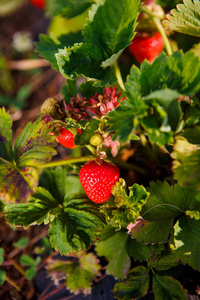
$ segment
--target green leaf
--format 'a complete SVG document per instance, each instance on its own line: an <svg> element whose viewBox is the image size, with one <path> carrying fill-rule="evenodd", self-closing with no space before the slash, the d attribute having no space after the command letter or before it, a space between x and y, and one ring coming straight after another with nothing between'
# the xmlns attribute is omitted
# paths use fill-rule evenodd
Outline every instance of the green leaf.
<svg viewBox="0 0 200 300"><path fill-rule="evenodd" d="M41 224L44 220L46 224L47 223L55 217L58 212L58 208L59 204L52 196L48 191L41 187L38 187L35 193L31 196L30 201L29 203L24 203L8 205L5 208L5 215L6 219L9 224L27 227L29 225L35 222Z"/></svg>
<svg viewBox="0 0 200 300"><path fill-rule="evenodd" d="M65 35L62 35L58 37L54 36L53 34L49 35L40 34L39 38L40 38L39 42L36 42L36 51L40 53L41 56L51 64L52 68L56 69L57 71L59 70L56 59L55 54L59 52L59 49L61 49L65 47L74 46L72 45L76 42L81 42L83 41L83 37L81 31L79 31L75 33L69 33Z"/></svg>
<svg viewBox="0 0 200 300"><path fill-rule="evenodd" d="M100 120L96 119L92 119L86 127L87 128L83 129L81 134L76 135L75 140L75 144L82 145L80 146L89 145L90 143L90 139L94 134L97 129L98 131L98 129L100 125Z"/></svg>
<svg viewBox="0 0 200 300"><path fill-rule="evenodd" d="M175 253L169 254L163 256L163 255L157 257L153 257L153 259L148 262L148 266L149 268L153 268L157 270L164 271L177 266L180 264L180 259L177 258L174 254Z"/></svg>
<svg viewBox="0 0 200 300"><path fill-rule="evenodd" d="M133 38L134 34L134 30L136 25L136 21L141 7L138 0L123 0L123 2L119 0L105 0L103 4L99 6L95 14L90 13L84 32L85 42L95 45L95 43L102 52L105 59L110 58L113 54L117 54L121 50L128 46ZM103 22L104 26L101 26ZM112 30L109 29L112 28Z"/></svg>
<svg viewBox="0 0 200 300"><path fill-rule="evenodd" d="M25 275L26 279L31 280L35 277L37 273L37 269L35 265L34 265L25 271Z"/></svg>
<svg viewBox="0 0 200 300"><path fill-rule="evenodd" d="M186 52L184 55L182 51L178 51L169 56L169 57L163 52L156 58L152 64L146 61L142 63L140 68L141 72L140 83L141 81L141 88L143 92L143 96L149 95L152 91L159 90L167 88L173 90L175 90L185 95L193 95L200 89L200 84L198 79L200 75L200 58L198 57L191 51Z"/></svg>
<svg viewBox="0 0 200 300"><path fill-rule="evenodd" d="M14 247L19 248L23 248L27 246L29 241L30 240L26 237L19 239L17 242L13 243Z"/></svg>
<svg viewBox="0 0 200 300"><path fill-rule="evenodd" d="M181 134L181 136L185 137L190 144L191 144L199 145L200 143L200 126L196 126L195 128L188 128L184 129L184 130Z"/></svg>
<svg viewBox="0 0 200 300"><path fill-rule="evenodd" d="M144 101L148 103L150 101L155 99L156 100L157 100L160 105L164 108L168 108L172 101L177 100L182 95L175 90L166 88L165 89L157 90L154 91L148 95L144 97L143 98Z"/></svg>
<svg viewBox="0 0 200 300"><path fill-rule="evenodd" d="M171 247L177 258L180 258L183 264L189 264L194 269L200 271L200 220L191 219L191 218L184 216L177 221L177 222L174 227L174 233L171 239L172 242Z"/></svg>
<svg viewBox="0 0 200 300"><path fill-rule="evenodd" d="M103 216L99 213L98 208L99 207L92 203L88 199L84 194L74 194L66 197L64 204L64 208L50 224L49 230L50 240L52 246L56 250L60 251L61 255L66 254L66 255L72 252L86 249L100 236L100 231L104 225L104 221Z"/></svg>
<svg viewBox="0 0 200 300"><path fill-rule="evenodd" d="M20 263L24 266L33 266L35 263L34 259L28 255L24 255L20 256Z"/></svg>
<svg viewBox="0 0 200 300"><path fill-rule="evenodd" d="M161 276L157 274L154 273L153 276L153 289L155 300L169 300L173 299L182 300L187 300L186 293L181 285L178 281L171 277L167 276Z"/></svg>
<svg viewBox="0 0 200 300"><path fill-rule="evenodd" d="M51 122L43 118L38 120L33 123L28 123L22 132L17 138L14 148L14 153L13 153L11 141L11 120L2 108L0 111L1 122L0 129L1 134L0 137L0 151L1 155L0 160L0 177L1 181L0 192L0 197L7 202L14 201L22 201L26 202L27 200L34 191L38 183L41 165L51 160L52 156L56 154L56 150L52 148L56 146L55 137L48 134L51 130Z"/></svg>
<svg viewBox="0 0 200 300"><path fill-rule="evenodd" d="M82 95L88 99L90 99L94 94L95 96L95 93L103 95L103 88L101 87L96 87L92 84L94 84L94 81L90 80L90 81L83 82L80 86L79 88Z"/></svg>
<svg viewBox="0 0 200 300"><path fill-rule="evenodd" d="M38 120L33 123L28 123L22 132L17 138L14 149L14 158L16 162L18 168L26 167L29 166L34 167L39 166L43 163L48 162L56 152L52 147L56 145L54 136L48 134L52 129L49 122L42 118Z"/></svg>
<svg viewBox="0 0 200 300"><path fill-rule="evenodd" d="M2 248L0 248L0 265L3 263L4 259L4 249Z"/></svg>
<svg viewBox="0 0 200 300"><path fill-rule="evenodd" d="M174 220L172 217L171 219L167 218L162 218L162 220L158 221L148 221L141 218L140 218L134 224L130 223L128 227L129 231L129 235L130 233L132 237L133 238L140 242L149 243L153 243L151 244L165 242L168 238L173 226L173 222Z"/></svg>
<svg viewBox="0 0 200 300"><path fill-rule="evenodd" d="M198 150L192 151L190 155L184 155L184 152L183 154L178 156L178 159L176 163L174 171L174 178L178 181L180 185L184 186L200 188L200 149ZM179 163L178 165L177 163L178 161Z"/></svg>
<svg viewBox="0 0 200 300"><path fill-rule="evenodd" d="M4 281L5 283L6 277L6 271L5 270L1 270L0 268L0 285L3 285Z"/></svg>
<svg viewBox="0 0 200 300"><path fill-rule="evenodd" d="M128 223L135 222L139 215L140 210L146 201L148 194L143 186L136 184L129 188L129 195L127 195L126 190L126 186L124 181L120 180L116 185L113 193L115 196L115 201L107 203L103 205L100 211L106 215L107 223L111 223L113 227L116 226L119 230L122 227L127 227Z"/></svg>
<svg viewBox="0 0 200 300"><path fill-rule="evenodd" d="M149 270L145 267L143 266L139 266L135 268L130 270L127 278L124 282L120 282L115 285L114 290L114 294L117 299L129 300L133 299L137 299L142 297L146 295L148 291L150 282Z"/></svg>
<svg viewBox="0 0 200 300"><path fill-rule="evenodd" d="M119 0L105 0L100 5L100 2L93 6L88 18L83 32L84 38L84 43L74 44L74 46L60 51L56 56L60 72L67 78L72 79L79 75L93 79L101 80L104 86L107 82L112 84L116 79L114 75L114 72L109 66L114 63L121 53L123 49L129 45L134 35L134 30L136 25L136 21L140 8L139 0L125 0L122 2Z"/></svg>
<svg viewBox="0 0 200 300"><path fill-rule="evenodd" d="M150 182L150 188L147 189L150 194L149 198L147 200L146 204L143 206L141 214L144 218L150 221L154 221L156 220L160 221L164 218L173 219L183 214L188 210L200 210L200 203L197 199L197 193L196 189L181 187L177 184L171 186L166 182L157 181L157 182Z"/></svg>
<svg viewBox="0 0 200 300"><path fill-rule="evenodd" d="M0 121L1 119L0 126L0 167L1 169L1 158L8 161L12 161L13 157L12 142L12 130L11 132L12 121L9 115L5 110L5 108L1 108L3 109L0 109Z"/></svg>
<svg viewBox="0 0 200 300"><path fill-rule="evenodd" d="M54 16L59 15L60 15L65 18L71 18L80 14L86 10L90 6L96 1L92 0L68 0L64 2L62 1L64 0L52 0L47 2L47 12Z"/></svg>
<svg viewBox="0 0 200 300"><path fill-rule="evenodd" d="M96 242L96 251L99 257L100 256L105 256L109 262L108 266L106 270L107 274L110 274L119 279L124 279L126 276L130 266L130 258L128 254L127 255L126 245L128 237L128 235L126 231L125 232L121 231L115 232L114 228L107 226L107 228L103 231L101 235L101 239Z"/></svg>
<svg viewBox="0 0 200 300"><path fill-rule="evenodd" d="M195 36L200 37L200 10L199 1L197 0L184 0L184 4L178 4L175 9L171 10L170 14L167 14L166 16L168 20L163 21L163 23L168 29L179 32L181 33Z"/></svg>
<svg viewBox="0 0 200 300"><path fill-rule="evenodd" d="M56 56L58 67L59 65L59 70L64 77L68 79L74 79L78 76L82 76L91 79L102 81L101 85L109 84L113 84L116 80L113 68L108 68L104 69L100 67L101 61L103 60L100 60L101 54L99 49L91 49L92 46L88 46L87 44L79 43L70 48L59 49L59 53Z"/></svg>
<svg viewBox="0 0 200 300"><path fill-rule="evenodd" d="M63 167L59 166L55 168L48 168L44 170L40 177L40 186L44 187L56 200L59 204L63 204L64 198L66 194L68 188L67 185L67 180L68 176L67 175L67 170Z"/></svg>
<svg viewBox="0 0 200 300"><path fill-rule="evenodd" d="M164 244L157 244L153 245L149 244L145 244L144 242L138 242L137 240L133 239L130 237L127 242L127 249L129 256L132 256L135 261L143 262L146 261L150 260L152 256L160 254L161 252L165 250L165 248Z"/></svg>
<svg viewBox="0 0 200 300"><path fill-rule="evenodd" d="M127 78L125 94L127 99L121 102L117 108L108 114L108 120L109 130L115 132L113 139L120 138L122 142L126 142L137 129L141 132L141 125L143 126L144 134L148 135L151 143L156 143L160 146L173 143L173 130L175 133L181 124L182 113L180 104L178 101L180 94L192 96L200 89L199 79L200 75L200 67L200 59L190 51L185 54L179 51L169 57L163 52L156 58L152 64L146 61L142 63L139 70L135 65L131 67L130 74ZM121 121L119 124L119 118Z"/></svg>
<svg viewBox="0 0 200 300"><path fill-rule="evenodd" d="M100 268L99 261L96 256L92 253L88 253L81 251L74 254L70 261L61 261L55 260L52 262L48 263L47 267L46 267L49 274L55 281L56 274L58 274L58 278L66 277L66 286L70 291L72 293L78 294L83 293L85 297L86 295L91 293L91 285L93 281L99 274Z"/></svg>
<svg viewBox="0 0 200 300"><path fill-rule="evenodd" d="M77 80L66 80L66 85L63 86L61 92L64 97L66 103L69 104L70 102L71 97L77 97L78 92L77 85Z"/></svg>
<svg viewBox="0 0 200 300"><path fill-rule="evenodd" d="M119 138L122 143L127 141L134 130L134 122L133 124L134 113L133 106L126 100L125 100L120 103L118 107L107 115L108 117L108 125L110 125L109 130L110 131L115 131L115 133L113 139L115 139Z"/></svg>

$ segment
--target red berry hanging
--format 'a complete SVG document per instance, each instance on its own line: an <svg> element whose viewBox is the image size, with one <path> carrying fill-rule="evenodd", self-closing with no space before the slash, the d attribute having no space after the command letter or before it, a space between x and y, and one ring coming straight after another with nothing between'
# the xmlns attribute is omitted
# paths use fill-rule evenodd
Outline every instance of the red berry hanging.
<svg viewBox="0 0 200 300"><path fill-rule="evenodd" d="M40 9L44 9L45 7L45 0L30 0L31 3L36 7Z"/></svg>
<svg viewBox="0 0 200 300"><path fill-rule="evenodd" d="M57 136L57 142L58 142L64 146L64 147L69 148L74 148L77 146L74 143L74 139L75 135L69 130L64 128L61 128L60 131L60 136ZM76 132L81 133L81 130L79 129L76 130L78 131Z"/></svg>
<svg viewBox="0 0 200 300"><path fill-rule="evenodd" d="M151 35L150 35L146 33L139 33L133 38L132 43L129 47L129 49L132 54L137 61L141 63L142 62L146 59L151 62L159 55L162 50L164 45L162 36L157 32L155 32Z"/></svg>
<svg viewBox="0 0 200 300"><path fill-rule="evenodd" d="M102 160L94 160L90 162L85 164L81 169L79 174L79 178L84 190L89 198L91 200L96 203L102 203L106 201L110 198L111 194L111 190L112 188L119 179L120 174L119 169L117 166L110 163L108 163Z"/></svg>

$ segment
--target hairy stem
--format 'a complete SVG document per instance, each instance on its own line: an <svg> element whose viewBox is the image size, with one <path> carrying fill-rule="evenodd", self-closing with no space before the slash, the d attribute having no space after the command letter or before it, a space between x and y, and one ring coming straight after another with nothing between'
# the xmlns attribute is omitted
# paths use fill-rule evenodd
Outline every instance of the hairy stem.
<svg viewBox="0 0 200 300"><path fill-rule="evenodd" d="M17 262L11 258L4 252L4 256L17 270L24 276L25 276L25 272Z"/></svg>
<svg viewBox="0 0 200 300"><path fill-rule="evenodd" d="M144 5L143 10L151 19L152 19L163 39L165 49L168 55L168 56L172 55L173 52L172 51L171 44L170 46L169 40L161 23L159 18L153 15L151 11L145 6Z"/></svg>
<svg viewBox="0 0 200 300"><path fill-rule="evenodd" d="M85 157L70 158L70 159L55 161L47 163L42 165L42 168L56 167L57 166L73 164L81 162L86 162L92 159L94 157L92 156L83 156Z"/></svg>
<svg viewBox="0 0 200 300"><path fill-rule="evenodd" d="M9 277L6 275L6 281L8 282L19 291L20 291L20 287L13 281L15 280L13 280Z"/></svg>
<svg viewBox="0 0 200 300"><path fill-rule="evenodd" d="M169 42L169 40L161 23L159 19L155 17L153 19L156 26L163 39L165 49L168 55L168 56L172 55L173 52L172 51L171 46Z"/></svg>
<svg viewBox="0 0 200 300"><path fill-rule="evenodd" d="M115 69L115 74L117 78L119 85L122 89L123 90L125 90L125 88L123 80L121 74L120 69L118 65L117 60L113 65Z"/></svg>

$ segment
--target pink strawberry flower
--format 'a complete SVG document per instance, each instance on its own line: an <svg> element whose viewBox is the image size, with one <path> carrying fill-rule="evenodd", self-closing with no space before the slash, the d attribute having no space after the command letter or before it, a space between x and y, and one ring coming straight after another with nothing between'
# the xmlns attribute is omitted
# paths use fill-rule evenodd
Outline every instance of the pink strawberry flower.
<svg viewBox="0 0 200 300"><path fill-rule="evenodd" d="M118 101L121 95L121 93L118 93L117 95L117 87L115 86L114 88L110 87L110 88L105 87L105 89L103 89L103 95L101 95L97 93L88 101L91 106L89 108L91 112L98 116L104 116L108 113L110 112L118 106L120 102L124 100L126 98L123 98L119 101Z"/></svg>
<svg viewBox="0 0 200 300"><path fill-rule="evenodd" d="M117 154L120 146L120 142L118 141L112 141L112 140L111 136L106 136L108 137L104 138L103 145L102 144L103 148L111 148L111 153L114 158Z"/></svg>

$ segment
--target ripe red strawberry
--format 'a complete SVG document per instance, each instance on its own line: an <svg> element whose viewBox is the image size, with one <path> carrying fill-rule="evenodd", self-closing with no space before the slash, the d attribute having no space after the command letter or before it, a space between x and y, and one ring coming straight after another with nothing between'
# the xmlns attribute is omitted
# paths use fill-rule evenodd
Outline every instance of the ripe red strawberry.
<svg viewBox="0 0 200 300"><path fill-rule="evenodd" d="M146 59L151 62L159 55L163 48L164 43L163 42L162 36L158 32L154 32L151 36L146 33L139 33L133 38L132 43L129 47L130 51L137 61L141 63L145 59Z"/></svg>
<svg viewBox="0 0 200 300"><path fill-rule="evenodd" d="M44 9L45 7L45 0L30 0L31 3L36 7L40 9Z"/></svg>
<svg viewBox="0 0 200 300"><path fill-rule="evenodd" d="M57 136L57 142L58 142L64 146L64 147L69 148L73 148L77 147L74 143L74 139L75 135L69 130L64 128L61 128L60 131L60 136ZM78 131L76 132L81 133L81 130L79 129L76 130Z"/></svg>
<svg viewBox="0 0 200 300"><path fill-rule="evenodd" d="M106 201L110 198L111 194L111 190L113 186L118 180L120 175L119 168L115 165L106 162L102 160L94 160L90 162L85 164L81 169L79 174L79 178L84 190L89 198L91 200L96 203L102 203Z"/></svg>

